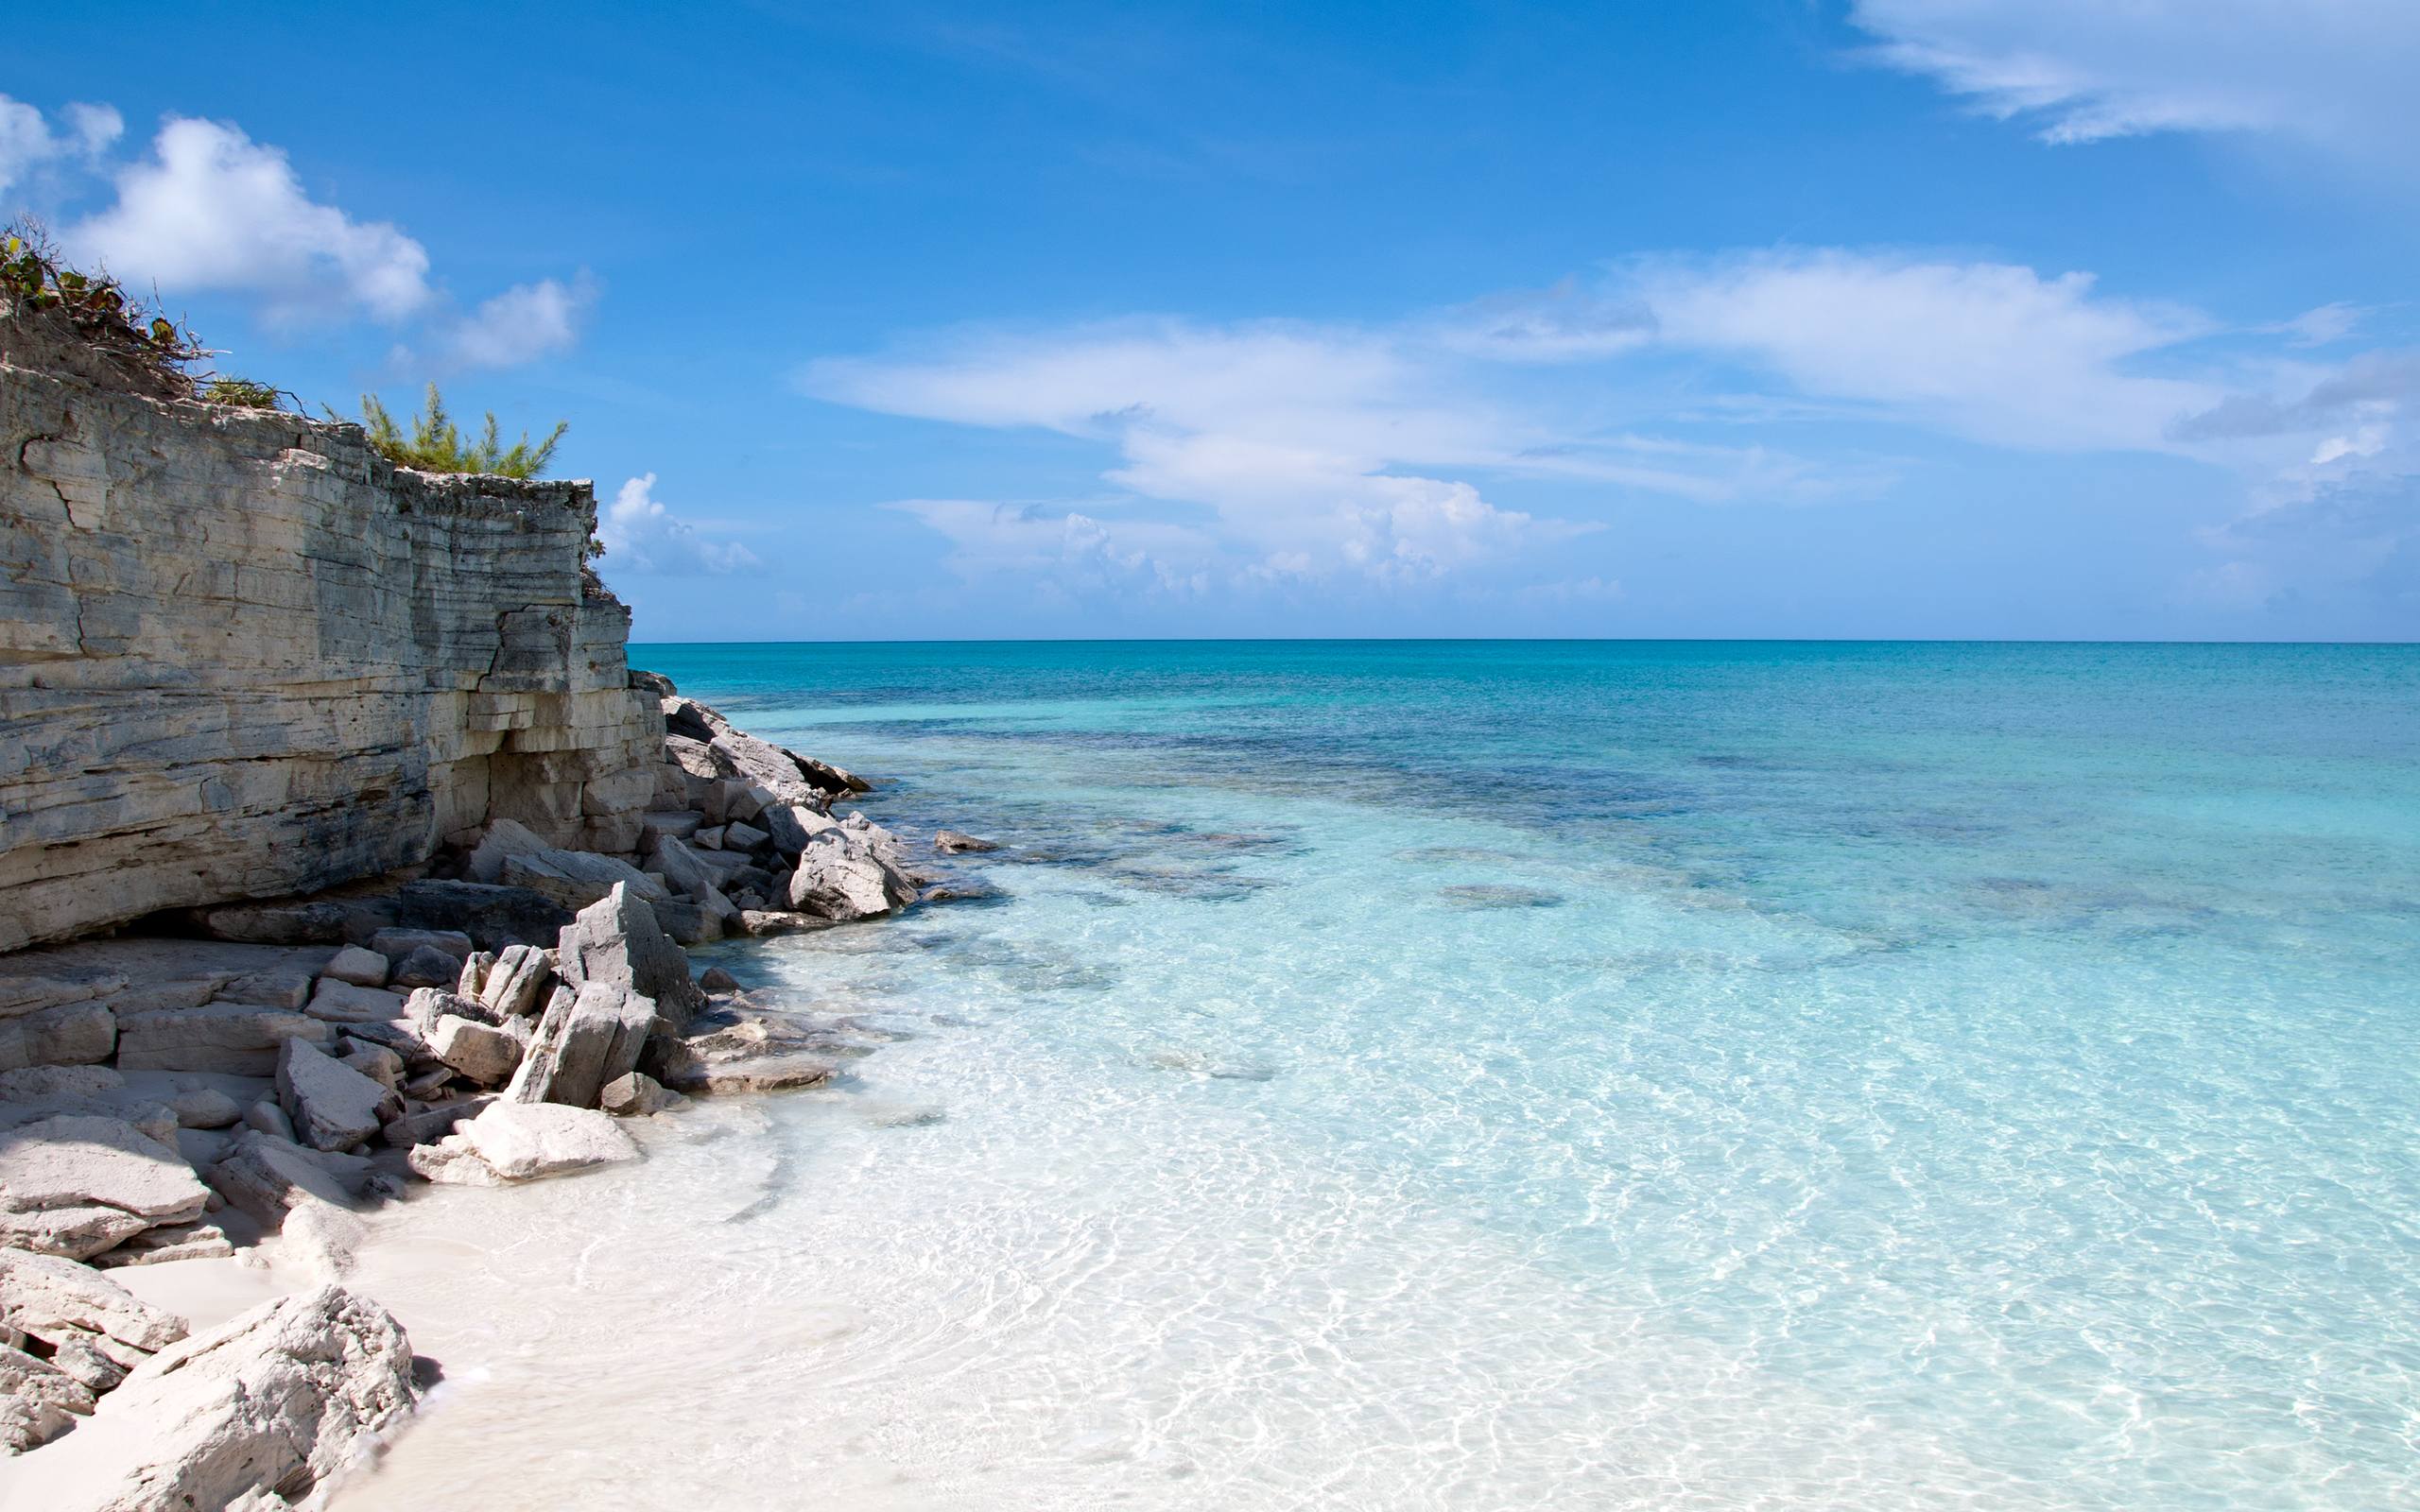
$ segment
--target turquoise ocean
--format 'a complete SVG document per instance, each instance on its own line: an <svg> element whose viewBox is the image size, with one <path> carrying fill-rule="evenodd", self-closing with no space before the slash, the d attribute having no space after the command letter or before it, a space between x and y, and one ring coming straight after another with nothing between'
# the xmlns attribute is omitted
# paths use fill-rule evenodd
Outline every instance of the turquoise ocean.
<svg viewBox="0 0 2420 1512"><path fill-rule="evenodd" d="M700 1504L898 1507L2376 1508L2420 1505L2420 647L1380 642L634 646L631 657L752 730L879 780L866 815L910 835L948 825L1002 844L958 866L998 896L920 907L899 920L702 953L886 1041L833 1092L711 1109L642 1167L511 1194L510 1239L447 1234L504 1284L563 1289L544 1339L494 1323L455 1340L463 1393L510 1383L523 1451L561 1418L562 1474L630 1486L646 1453L575 1426L618 1418L534 1364L572 1348L595 1377L645 1366L700 1439L683 1482ZM466 1406L410 1435L372 1495L475 1494L482 1455L511 1456ZM548 1225L614 1235L553 1270Z"/></svg>

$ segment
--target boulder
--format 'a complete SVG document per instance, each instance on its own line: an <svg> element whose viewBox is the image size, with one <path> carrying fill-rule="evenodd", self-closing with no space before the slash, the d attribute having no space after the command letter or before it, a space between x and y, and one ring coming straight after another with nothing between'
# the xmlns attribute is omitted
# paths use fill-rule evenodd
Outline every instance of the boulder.
<svg viewBox="0 0 2420 1512"><path fill-rule="evenodd" d="M322 976L304 1011L312 1017L338 1024L374 1020L385 1021L399 1018L405 1013L405 996L400 993L359 986Z"/></svg>
<svg viewBox="0 0 2420 1512"><path fill-rule="evenodd" d="M307 1003L317 975L325 969L326 962L312 966L298 963L270 967L238 975L207 996L222 1001L291 1009L300 1009ZM112 1005L119 1012L132 1011L129 1003L122 999ZM143 1005L148 1006L199 1005L159 1003Z"/></svg>
<svg viewBox="0 0 2420 1512"><path fill-rule="evenodd" d="M705 816L697 810L648 812L642 816L642 850L652 851L666 838L688 839L704 825Z"/></svg>
<svg viewBox="0 0 2420 1512"><path fill-rule="evenodd" d="M391 1147L406 1148L437 1143L454 1131L460 1123L476 1115L495 1099L490 1094L483 1094L406 1111L388 1123L381 1131L384 1142Z"/></svg>
<svg viewBox="0 0 2420 1512"><path fill-rule="evenodd" d="M907 906L918 897L913 885L844 829L834 828L816 834L801 851L787 898L791 908L838 921L878 917Z"/></svg>
<svg viewBox="0 0 2420 1512"><path fill-rule="evenodd" d="M994 851L999 849L997 843L944 828L936 833L934 844L935 850L945 854Z"/></svg>
<svg viewBox="0 0 2420 1512"><path fill-rule="evenodd" d="M832 927L833 920L813 915L790 910L741 909L739 920L741 930L752 937L764 937Z"/></svg>
<svg viewBox="0 0 2420 1512"><path fill-rule="evenodd" d="M290 1142L296 1137L293 1123L274 1100L265 1098L251 1105L240 1119L241 1126Z"/></svg>
<svg viewBox="0 0 2420 1512"><path fill-rule="evenodd" d="M466 1135L457 1130L431 1142L416 1144L407 1151L407 1164L414 1173L436 1184L486 1187L504 1186L504 1179L477 1155Z"/></svg>
<svg viewBox="0 0 2420 1512"><path fill-rule="evenodd" d="M494 1011L482 1001L434 988L422 988L414 990L406 1002L405 1022L413 1025L424 1039L433 1032L436 1023L441 1017L453 1016L493 1024L502 1022L504 1016Z"/></svg>
<svg viewBox="0 0 2420 1512"><path fill-rule="evenodd" d="M95 1063L109 1058L115 1048L120 1025L108 1005L88 1001L63 1005L0 1020L0 1072L33 1066Z"/></svg>
<svg viewBox="0 0 2420 1512"><path fill-rule="evenodd" d="M573 992L558 990L504 1096L507 1102L560 1104L585 1108L594 1107L605 1084L635 1069L657 1017L655 1002L611 982L591 980Z"/></svg>
<svg viewBox="0 0 2420 1512"><path fill-rule="evenodd" d="M391 967L388 956L374 950L360 946L347 945L337 953L320 973L337 982L373 988L385 988Z"/></svg>
<svg viewBox="0 0 2420 1512"><path fill-rule="evenodd" d="M293 1124L299 1142L317 1150L342 1150L376 1136L384 1120L401 1108L392 1090L301 1040L287 1040L282 1048L276 1077L279 1103Z"/></svg>
<svg viewBox="0 0 2420 1512"><path fill-rule="evenodd" d="M86 1341L127 1366L187 1335L185 1320L138 1297L90 1266L67 1259L12 1249L0 1249L0 1326L55 1346Z"/></svg>
<svg viewBox="0 0 2420 1512"><path fill-rule="evenodd" d="M493 885L501 881L505 862L512 856L533 854L554 849L543 838L517 821L501 817L493 821L467 860L464 872L473 881Z"/></svg>
<svg viewBox="0 0 2420 1512"><path fill-rule="evenodd" d="M404 885L398 895L398 919L405 924L458 930L468 935L478 948L499 951L513 943L550 944L573 913L552 899L527 888L487 885L475 882L424 879Z"/></svg>
<svg viewBox="0 0 2420 1512"><path fill-rule="evenodd" d="M669 1109L685 1102L679 1094L668 1091L645 1073L631 1072L608 1083L601 1092L598 1107L601 1111L615 1117L648 1116Z"/></svg>
<svg viewBox="0 0 2420 1512"><path fill-rule="evenodd" d="M117 1118L66 1114L0 1132L0 1244L77 1260L100 1253L147 1228L199 1218L210 1194L177 1152Z"/></svg>
<svg viewBox="0 0 2420 1512"><path fill-rule="evenodd" d="M715 891L722 874L719 868L708 867L697 850L679 838L667 837L659 844L653 857L654 865L679 892L697 898Z"/></svg>
<svg viewBox="0 0 2420 1512"><path fill-rule="evenodd" d="M127 1017L118 1023L117 1065L123 1070L157 1070L226 1073L261 1076L274 1074L278 1044L290 1038L326 1043L337 1032L327 1022L295 1011L248 1005L213 1003L194 1008L148 1012Z"/></svg>
<svg viewBox="0 0 2420 1512"><path fill-rule="evenodd" d="M700 829L690 839L692 844L699 849L718 850L722 848L724 830L722 826L717 825Z"/></svg>
<svg viewBox="0 0 2420 1512"><path fill-rule="evenodd" d="M476 998L483 994L489 974L495 966L497 957L493 953L475 950L464 961L454 986L455 992L461 996Z"/></svg>
<svg viewBox="0 0 2420 1512"><path fill-rule="evenodd" d="M222 1228L214 1224L197 1221L189 1224L163 1226L147 1230L91 1259L90 1263L98 1268L112 1268L206 1258L224 1258L233 1254L233 1246Z"/></svg>
<svg viewBox="0 0 2420 1512"><path fill-rule="evenodd" d="M702 904L681 900L656 902L652 906L661 928L677 944L687 946L713 943L724 936L722 919Z"/></svg>
<svg viewBox="0 0 2420 1512"><path fill-rule="evenodd" d="M734 1003L722 1003L699 1015L685 1034L660 1045L653 1073L660 1082L675 1091L701 1095L788 1090L821 1084L838 1072L834 1053L855 1053L829 1030L793 1015L765 1012Z"/></svg>
<svg viewBox="0 0 2420 1512"><path fill-rule="evenodd" d="M749 852L769 844L771 836L769 831L734 819L723 828L722 848L731 851Z"/></svg>
<svg viewBox="0 0 2420 1512"><path fill-rule="evenodd" d="M429 1047L441 1062L482 1087L498 1087L510 1079L523 1059L524 1046L516 1037L502 1029L456 1015L441 1016L429 1034Z"/></svg>
<svg viewBox="0 0 2420 1512"><path fill-rule="evenodd" d="M838 828L838 822L815 804L803 801L776 802L765 808L761 816L776 850L787 858L796 858L815 835Z"/></svg>
<svg viewBox="0 0 2420 1512"><path fill-rule="evenodd" d="M438 1063L413 1019L381 1022L375 1021L349 1023L345 1026L343 1037L390 1052L401 1061L405 1077L416 1075L437 1067ZM465 1003L471 1000L453 1000Z"/></svg>
<svg viewBox="0 0 2420 1512"><path fill-rule="evenodd" d="M383 1045L351 1036L340 1038L337 1047L337 1061L391 1091L398 1088L405 1078L406 1069L403 1057L393 1050Z"/></svg>
<svg viewBox="0 0 2420 1512"><path fill-rule="evenodd" d="M562 934L557 953L561 976L575 988L598 981L653 1000L658 1012L677 1030L703 1005L703 996L689 977L687 957L679 945L662 930L648 902L625 886L616 886L607 897L582 911Z"/></svg>
<svg viewBox="0 0 2420 1512"><path fill-rule="evenodd" d="M537 1179L640 1157L637 1147L609 1116L590 1108L549 1104L499 1101L461 1126L460 1134L480 1160L506 1180Z"/></svg>
<svg viewBox="0 0 2420 1512"><path fill-rule="evenodd" d="M260 1498L301 1499L369 1456L381 1432L412 1410L411 1352L405 1332L385 1309L337 1285L259 1305L217 1329L177 1344L135 1368L114 1396L109 1417L127 1431L112 1439L108 1457L86 1464L77 1498L53 1512L151 1512L155 1509L278 1505Z"/></svg>
<svg viewBox="0 0 2420 1512"><path fill-rule="evenodd" d="M454 987L461 976L462 963L459 957L449 955L432 946L424 945L413 949L395 965L390 982L398 988Z"/></svg>
<svg viewBox="0 0 2420 1512"><path fill-rule="evenodd" d="M515 945L507 948L498 958L482 991L481 1002L500 1020L537 1011L546 983L553 971L553 963L545 952L535 945Z"/></svg>
<svg viewBox="0 0 2420 1512"><path fill-rule="evenodd" d="M20 1453L45 1442L71 1427L78 1417L91 1414L97 1400L92 1389L49 1363L10 1346L0 1345L0 1450Z"/></svg>
<svg viewBox="0 0 2420 1512"><path fill-rule="evenodd" d="M662 885L622 861L613 857L571 850L552 850L537 853L512 855L506 860L502 878L507 884L533 890L577 911L601 899L617 886L626 886L642 898L656 899L669 896Z"/></svg>
<svg viewBox="0 0 2420 1512"><path fill-rule="evenodd" d="M290 1210L314 1202L324 1202L340 1208L349 1206L354 1196L342 1179L295 1142L250 1128L238 1136L227 1155L208 1171L209 1183L231 1204L272 1230L282 1228Z"/></svg>
<svg viewBox="0 0 2420 1512"><path fill-rule="evenodd" d="M735 991L739 989L740 983L728 970L719 966L710 966L697 979L701 990L709 994Z"/></svg>
<svg viewBox="0 0 2420 1512"><path fill-rule="evenodd" d="M384 955L391 963L399 963L422 949L433 950L454 963L458 973L460 964L475 952L475 942L469 935L459 930L396 926L379 930L371 939L369 948Z"/></svg>

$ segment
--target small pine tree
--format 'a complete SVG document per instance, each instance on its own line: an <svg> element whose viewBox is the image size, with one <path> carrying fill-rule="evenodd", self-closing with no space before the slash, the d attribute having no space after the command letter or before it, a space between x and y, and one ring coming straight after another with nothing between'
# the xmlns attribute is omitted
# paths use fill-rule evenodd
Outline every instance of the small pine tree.
<svg viewBox="0 0 2420 1512"><path fill-rule="evenodd" d="M517 479L536 478L544 473L569 424L561 421L542 442L532 443L526 430L510 449L501 444L497 417L488 411L483 431L476 441L468 443L446 411L438 386L430 383L424 410L415 419L407 438L390 413L373 394L361 396L369 442L395 465L431 472L495 474Z"/></svg>

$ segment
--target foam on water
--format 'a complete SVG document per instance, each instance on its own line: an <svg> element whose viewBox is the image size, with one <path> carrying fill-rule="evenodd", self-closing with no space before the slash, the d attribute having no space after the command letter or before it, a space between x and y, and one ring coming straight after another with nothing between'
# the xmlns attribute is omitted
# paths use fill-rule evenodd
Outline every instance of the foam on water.
<svg viewBox="0 0 2420 1512"><path fill-rule="evenodd" d="M449 1383L383 1469L338 1505L626 1503L837 1507L2375 1508L2420 1499L2420 1130L2411 1093L2420 991L2420 655L2391 648L1392 646L678 647L637 656L749 725L896 782L867 811L904 828L947 823L1011 842L976 865L1007 899L717 954L735 972L896 1036L837 1090L657 1120L647 1163L518 1191L424 1194L396 1212L363 1284L401 1312Z"/></svg>

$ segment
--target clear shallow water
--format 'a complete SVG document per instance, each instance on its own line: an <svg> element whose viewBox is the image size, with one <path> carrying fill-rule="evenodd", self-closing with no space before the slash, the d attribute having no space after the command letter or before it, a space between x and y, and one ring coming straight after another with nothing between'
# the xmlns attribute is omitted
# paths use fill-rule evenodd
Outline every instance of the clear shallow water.
<svg viewBox="0 0 2420 1512"><path fill-rule="evenodd" d="M2366 1508L2420 1503L2420 655L2411 648L1388 644L637 647L632 656L751 727L890 782L866 812L907 832L948 823L1009 843L976 867L1007 899L723 954L735 971L900 1034L833 1093L711 1108L651 1135L653 1159L595 1178L407 1203L369 1289L393 1302L453 1381L383 1471L340 1505L566 1504L613 1489L641 1504L881 1507Z"/></svg>

